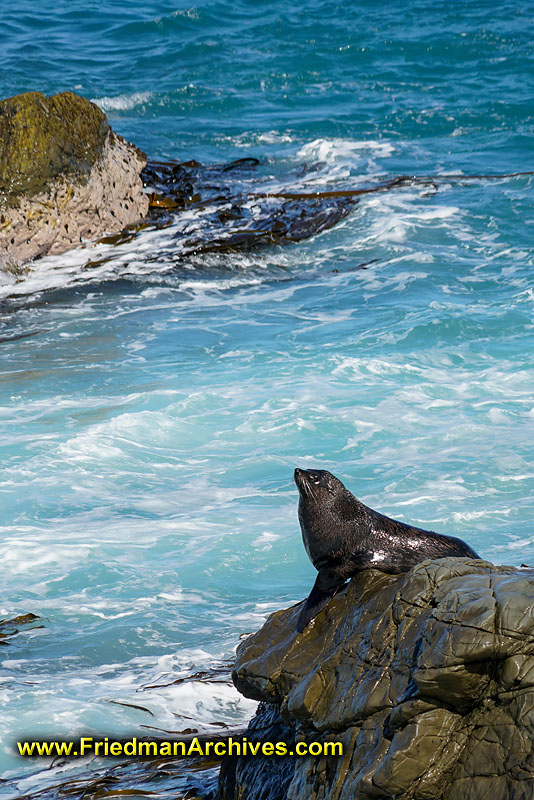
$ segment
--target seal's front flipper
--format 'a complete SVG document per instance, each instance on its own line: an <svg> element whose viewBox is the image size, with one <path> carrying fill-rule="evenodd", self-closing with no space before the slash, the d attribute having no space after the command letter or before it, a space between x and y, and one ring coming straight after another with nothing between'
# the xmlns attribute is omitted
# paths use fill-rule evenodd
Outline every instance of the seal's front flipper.
<svg viewBox="0 0 534 800"><path fill-rule="evenodd" d="M320 570L312 590L305 603L299 617L297 625L297 629L299 633L303 632L307 625L343 586L346 579L333 569Z"/></svg>

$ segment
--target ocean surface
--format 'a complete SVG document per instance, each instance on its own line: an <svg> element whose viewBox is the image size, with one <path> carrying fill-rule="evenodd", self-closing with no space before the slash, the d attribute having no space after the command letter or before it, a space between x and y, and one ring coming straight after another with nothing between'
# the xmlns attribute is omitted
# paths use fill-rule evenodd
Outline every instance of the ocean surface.
<svg viewBox="0 0 534 800"><path fill-rule="evenodd" d="M181 245L188 232L203 237L206 211L189 210L164 229L149 228L123 245L97 244L37 262L16 275L5 266L0 272L1 439L0 510L1 619L32 613L41 618L0 642L0 795L13 798L106 766L106 762L53 764L18 757L16 739L163 734L188 729L217 733L243 728L256 706L233 689L228 671L241 636L259 628L268 613L306 597L316 575L300 541L294 467L328 468L369 506L398 519L461 537L492 563L534 564L533 176L462 180L446 176L516 173L534 169L534 23L530 3L399 1L340 5L329 0L204 2L92 0L20 1L0 9L0 97L36 89L48 94L72 89L104 109L114 129L155 159L220 164L243 158L260 160L248 178L248 190L318 192L374 185L402 175L435 177L435 181L407 182L363 197L338 224L302 241L227 252L186 253Z"/></svg>

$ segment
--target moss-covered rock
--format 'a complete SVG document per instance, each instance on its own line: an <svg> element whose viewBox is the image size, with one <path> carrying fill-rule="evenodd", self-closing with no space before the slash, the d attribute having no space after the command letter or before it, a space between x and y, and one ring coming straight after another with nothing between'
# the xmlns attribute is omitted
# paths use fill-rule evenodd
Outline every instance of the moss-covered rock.
<svg viewBox="0 0 534 800"><path fill-rule="evenodd" d="M4 202L12 202L22 194L29 196L35 195L43 191L51 181L61 175L87 179L89 172L102 153L110 127L105 114L94 104L71 92L62 93L48 98L39 92L29 92L0 101L0 187Z"/></svg>
<svg viewBox="0 0 534 800"><path fill-rule="evenodd" d="M95 104L71 92L62 93L48 98L38 92L30 92L0 101L0 255L22 261L49 253L59 253L79 243L121 230L126 226L137 222L147 214L148 198L143 194L140 174L147 161L144 154L112 131L105 115Z"/></svg>
<svg viewBox="0 0 534 800"><path fill-rule="evenodd" d="M250 730L259 729L263 740L280 737L280 723L286 727L283 736L343 743L343 756L293 758L289 766L286 759L273 777L273 758L229 759L223 763L220 782L220 800L367 800L373 798L404 800L524 800L534 796L534 572L465 559L444 559L420 564L403 576L390 576L373 570L357 575L302 634L295 632L300 606L274 613L259 632L240 645L233 675L237 688L246 696L263 701ZM281 716L275 725L270 721L275 708Z"/></svg>

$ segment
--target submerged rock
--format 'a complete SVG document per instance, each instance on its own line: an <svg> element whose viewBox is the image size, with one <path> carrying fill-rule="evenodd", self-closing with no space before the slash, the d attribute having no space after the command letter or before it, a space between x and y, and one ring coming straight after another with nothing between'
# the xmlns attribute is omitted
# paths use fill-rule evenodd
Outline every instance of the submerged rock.
<svg viewBox="0 0 534 800"><path fill-rule="evenodd" d="M143 194L140 174L147 161L142 152L112 131L105 115L96 105L70 91L47 98L39 92L30 92L0 101L0 256L23 261L43 255L60 253L84 241L121 230L145 217L148 209L148 198Z"/></svg>
<svg viewBox="0 0 534 800"><path fill-rule="evenodd" d="M263 701L246 735L268 740L342 741L342 757L228 758L223 762L219 784L220 800L365 800L372 798L406 800L525 800L534 796L534 570L520 570L467 559L451 558L421 563L405 575L393 576L372 570L358 574L301 635L295 632L301 605L272 614L262 629L239 645L233 676L236 686L245 696Z"/></svg>

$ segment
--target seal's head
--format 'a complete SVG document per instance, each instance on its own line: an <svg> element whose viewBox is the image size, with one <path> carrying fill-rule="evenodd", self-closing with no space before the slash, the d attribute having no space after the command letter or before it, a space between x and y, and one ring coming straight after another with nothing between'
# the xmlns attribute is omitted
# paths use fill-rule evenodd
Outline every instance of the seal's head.
<svg viewBox="0 0 534 800"><path fill-rule="evenodd" d="M324 470L305 470L297 468L294 473L294 479L299 491L301 501L305 504L309 503L316 506L327 506L331 505L335 498L346 491L342 482L328 471Z"/></svg>
<svg viewBox="0 0 534 800"><path fill-rule="evenodd" d="M341 550L346 549L347 525L352 529L362 516L360 509L364 509L360 502L348 491L340 480L328 471L312 469L306 470L297 468L294 473L295 482L299 490L298 514L304 545L312 563L319 569L318 564L324 563L325 558L337 558Z"/></svg>

